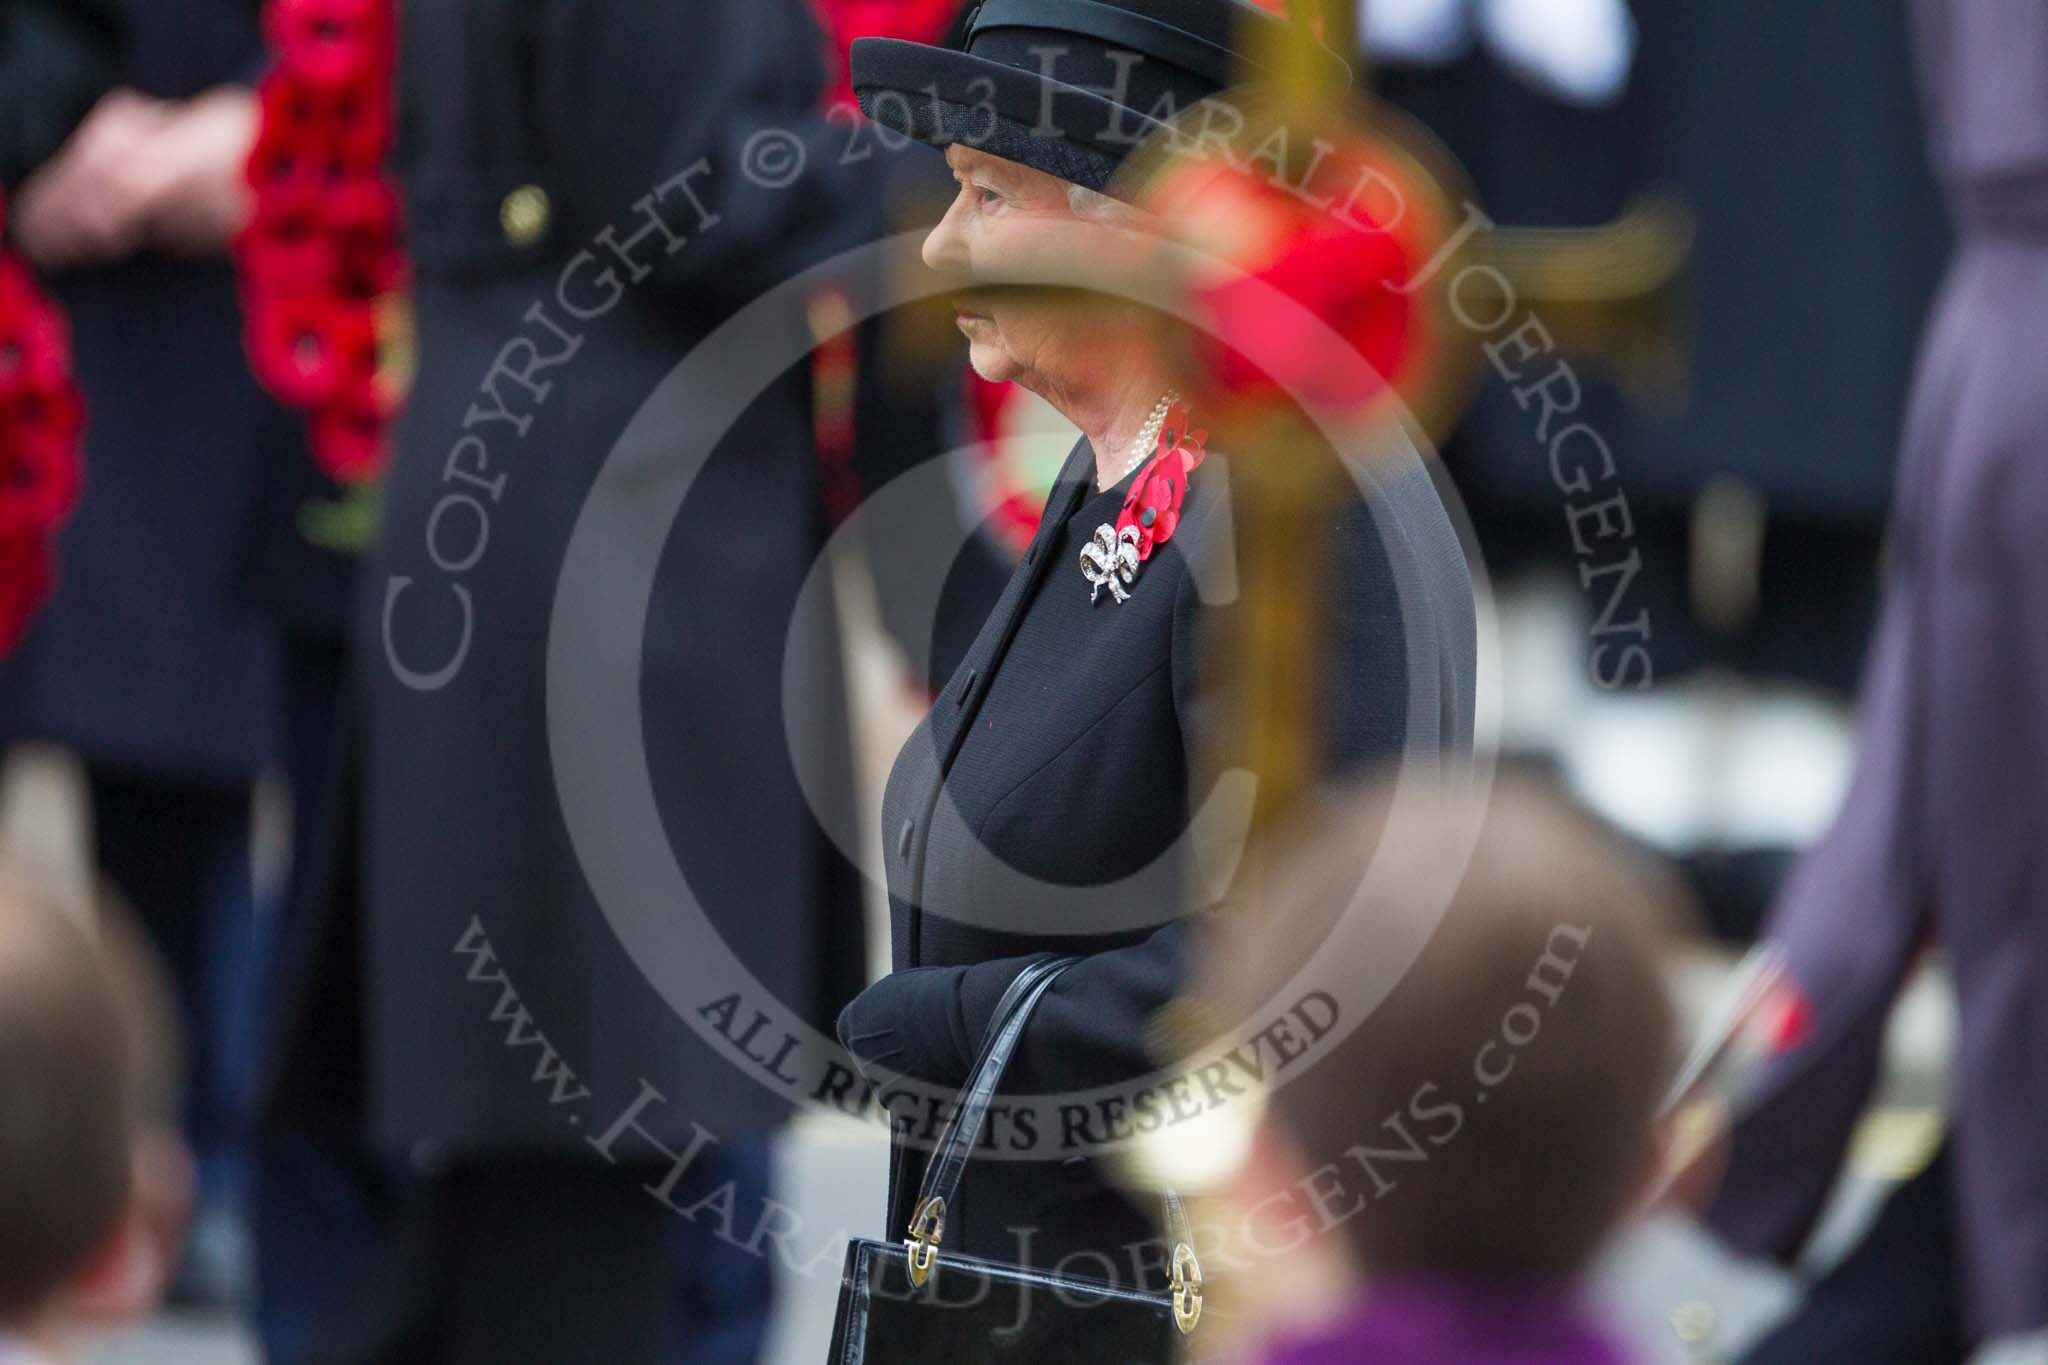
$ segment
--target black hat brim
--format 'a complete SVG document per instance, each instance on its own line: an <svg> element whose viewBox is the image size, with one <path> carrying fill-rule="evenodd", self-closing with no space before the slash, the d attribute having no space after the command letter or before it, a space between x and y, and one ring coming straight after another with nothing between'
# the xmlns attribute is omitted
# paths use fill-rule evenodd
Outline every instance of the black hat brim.
<svg viewBox="0 0 2048 1365"><path fill-rule="evenodd" d="M960 143L1094 190L1112 193L1116 170L1141 142L1166 128L1164 124L1087 90L965 52L896 39L862 38L850 45L851 80L863 112L881 126L934 147Z"/></svg>

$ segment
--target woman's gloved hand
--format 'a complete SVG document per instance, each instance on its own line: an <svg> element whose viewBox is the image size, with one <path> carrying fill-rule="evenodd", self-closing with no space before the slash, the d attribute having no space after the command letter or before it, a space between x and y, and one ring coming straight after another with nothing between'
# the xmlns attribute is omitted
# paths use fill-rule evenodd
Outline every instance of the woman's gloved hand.
<svg viewBox="0 0 2048 1365"><path fill-rule="evenodd" d="M962 1008L962 983L970 967L921 967L895 971L875 982L848 1004L837 1020L838 1037L866 1078L877 1081L905 1075L934 1084L958 1087L965 1082L979 1039L968 1031Z"/></svg>
<svg viewBox="0 0 2048 1365"><path fill-rule="evenodd" d="M838 1020L839 1039L868 1080L905 1076L956 1089L964 1085L1007 990L1028 965L1054 956L1049 952L1015 957L994 959L970 965L909 968L889 974L866 989L845 1008Z"/></svg>

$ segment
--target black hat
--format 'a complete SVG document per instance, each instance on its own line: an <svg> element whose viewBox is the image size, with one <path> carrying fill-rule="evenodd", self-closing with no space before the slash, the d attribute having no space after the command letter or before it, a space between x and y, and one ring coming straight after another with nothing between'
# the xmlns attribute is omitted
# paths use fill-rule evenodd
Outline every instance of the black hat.
<svg viewBox="0 0 2048 1365"><path fill-rule="evenodd" d="M1116 169L1138 144L1182 111L1251 74L1252 54L1279 47L1254 41L1253 25L1285 25L1287 20L1246 0L983 0L969 9L959 50L885 38L860 38L851 45L851 80L864 113L885 127L937 146L958 141L1098 191L1108 188Z"/></svg>

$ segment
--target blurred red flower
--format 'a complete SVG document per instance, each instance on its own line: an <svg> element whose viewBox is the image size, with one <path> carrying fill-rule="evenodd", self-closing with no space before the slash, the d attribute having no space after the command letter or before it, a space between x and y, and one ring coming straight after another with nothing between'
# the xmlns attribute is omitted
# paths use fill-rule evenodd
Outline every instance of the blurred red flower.
<svg viewBox="0 0 2048 1365"><path fill-rule="evenodd" d="M1276 401L1289 391L1313 407L1338 411L1358 409L1380 397L1413 362L1416 322L1412 299L1394 287L1412 276L1414 263L1407 245L1354 205L1332 212L1330 196L1298 192L1260 162L1246 169L1215 160L1190 160L1170 166L1148 197L1147 206L1162 215L1181 238L1206 256L1216 269L1194 282L1194 303L1209 326L1197 330L1192 346L1202 389L1213 397L1256 404Z"/></svg>
<svg viewBox="0 0 2048 1365"><path fill-rule="evenodd" d="M77 449L82 426L82 403L69 386L53 390L0 395L0 474L0 535L44 535L54 530L74 507L80 483Z"/></svg>
<svg viewBox="0 0 2048 1365"><path fill-rule="evenodd" d="M58 307L42 294L24 264L0 250L0 655L18 641L51 582L51 543L58 526L75 505L81 477L78 448L83 425L83 403L71 376L68 330ZM0 203L0 224L4 224L4 203Z"/></svg>
<svg viewBox="0 0 2048 1365"><path fill-rule="evenodd" d="M295 407L314 408L337 399L348 387L353 369L367 347L374 358L374 320L368 308L351 306L329 294L257 296L248 309L248 343L252 367L260 383L281 400Z"/></svg>
<svg viewBox="0 0 2048 1365"><path fill-rule="evenodd" d="M309 419L309 436L316 460L338 480L345 483L359 482L380 472L386 457L389 434L389 416L375 408L332 405L314 410Z"/></svg>
<svg viewBox="0 0 2048 1365"><path fill-rule="evenodd" d="M61 314L42 296L25 266L15 257L0 252L0 397L17 390L49 393L69 385L69 350L67 329Z"/></svg>
<svg viewBox="0 0 2048 1365"><path fill-rule="evenodd" d="M244 284L247 347L257 380L283 401L307 411L309 440L316 460L337 480L354 483L376 477L386 445L383 430L397 403L380 385L377 316L381 300L406 288L399 198L382 171L391 136L391 79L395 53L392 0L269 0L264 28L278 60L261 84L259 132L245 170L257 204L234 253Z"/></svg>
<svg viewBox="0 0 2048 1365"><path fill-rule="evenodd" d="M273 0L264 14L264 30L282 68L295 78L314 85L373 85L391 60L391 13L382 6L364 4L358 0Z"/></svg>
<svg viewBox="0 0 2048 1365"><path fill-rule="evenodd" d="M18 535L0 538L0 656L4 656L18 643L35 611L47 593L52 581L51 550L42 536Z"/></svg>
<svg viewBox="0 0 2048 1365"><path fill-rule="evenodd" d="M850 82L848 54L854 38L881 37L928 43L938 43L963 5L963 0L813 0L814 9L829 37L830 82L824 106L851 105L856 101Z"/></svg>
<svg viewBox="0 0 2048 1365"><path fill-rule="evenodd" d="M338 248L327 227L324 196L318 192L304 193L294 187L257 191L255 211L234 245L234 258L247 286L259 292L303 292L319 289L338 269Z"/></svg>

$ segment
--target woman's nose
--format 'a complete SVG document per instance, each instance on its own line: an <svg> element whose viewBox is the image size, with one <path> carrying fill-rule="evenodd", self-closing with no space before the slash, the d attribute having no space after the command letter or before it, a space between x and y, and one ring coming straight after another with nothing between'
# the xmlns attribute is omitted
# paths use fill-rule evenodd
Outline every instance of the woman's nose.
<svg viewBox="0 0 2048 1365"><path fill-rule="evenodd" d="M922 257L927 266L939 273L964 280L969 275L968 258L963 225L966 196L957 197L944 216L928 235L922 247Z"/></svg>

